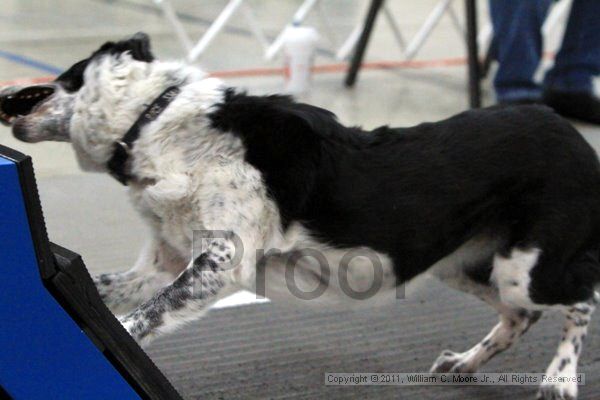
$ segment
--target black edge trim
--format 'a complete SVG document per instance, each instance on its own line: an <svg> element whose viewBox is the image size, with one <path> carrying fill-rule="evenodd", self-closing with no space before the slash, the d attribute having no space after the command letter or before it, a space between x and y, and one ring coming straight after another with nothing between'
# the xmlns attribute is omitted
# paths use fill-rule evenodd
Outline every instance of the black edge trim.
<svg viewBox="0 0 600 400"><path fill-rule="evenodd" d="M43 280L48 279L56 273L52 260L48 244L48 238L35 178L31 157L4 146L0 145L0 156L13 161L16 165L25 205L30 230L38 263L40 274Z"/></svg>
<svg viewBox="0 0 600 400"><path fill-rule="evenodd" d="M7 399L7 400L11 400L13 399L9 394L4 388L1 384L0 387L0 398Z"/></svg>
<svg viewBox="0 0 600 400"><path fill-rule="evenodd" d="M143 399L168 399L181 400L182 398L152 361L124 329L119 322L103 303L81 258L78 254L49 242L36 183L31 157L4 146L0 145L0 155L16 164L20 184L25 204L26 211L42 282L46 288L103 354ZM3 389L0 385L0 396Z"/></svg>
<svg viewBox="0 0 600 400"><path fill-rule="evenodd" d="M125 330L102 301L82 260L81 256L51 242L50 247L56 261L58 272L52 279L52 284L46 286L61 305L104 354L107 358L143 399L181 399L180 395L148 356L137 344Z"/></svg>

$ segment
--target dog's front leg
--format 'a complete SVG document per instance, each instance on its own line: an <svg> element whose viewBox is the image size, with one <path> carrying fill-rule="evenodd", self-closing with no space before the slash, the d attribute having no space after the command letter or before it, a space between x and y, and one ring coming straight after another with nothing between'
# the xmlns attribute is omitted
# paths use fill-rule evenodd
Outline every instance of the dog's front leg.
<svg viewBox="0 0 600 400"><path fill-rule="evenodd" d="M236 290L236 286L233 281L231 271L222 268L208 253L204 253L190 264L182 274L170 285L160 290L154 297L120 320L124 327L135 340L143 346L159 335L172 331L184 323L201 317L203 313L212 303Z"/></svg>
<svg viewBox="0 0 600 400"><path fill-rule="evenodd" d="M143 248L133 268L123 272L99 274L92 278L101 297L107 306L114 314L121 315L128 313L151 298L162 288L172 283L186 267L188 261L180 256L177 251L162 240L152 238Z"/></svg>
<svg viewBox="0 0 600 400"><path fill-rule="evenodd" d="M273 238L279 228L279 219L274 206L268 197L259 173L246 164L235 161L221 160L216 164L206 168L195 203L202 220L203 231L195 231L194 246L201 244L200 254L171 285L159 291L154 297L120 320L130 334L140 343L145 344L160 334L171 331L186 322L199 318L210 305L219 299L242 287L251 287L256 275L256 259L259 255L258 249L264 249L267 242L273 247Z"/></svg>

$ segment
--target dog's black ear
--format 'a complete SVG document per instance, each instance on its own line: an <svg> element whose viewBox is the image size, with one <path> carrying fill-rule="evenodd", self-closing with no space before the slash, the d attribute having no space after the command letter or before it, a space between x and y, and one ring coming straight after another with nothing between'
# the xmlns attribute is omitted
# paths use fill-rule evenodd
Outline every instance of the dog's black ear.
<svg viewBox="0 0 600 400"><path fill-rule="evenodd" d="M83 86L84 80L84 73L85 69L89 63L90 59L89 58L80 61L75 64L56 78L55 81L61 84L64 89L69 92L74 92L79 90Z"/></svg>
<svg viewBox="0 0 600 400"><path fill-rule="evenodd" d="M151 51L150 39L148 35L142 32L138 32L131 37L127 39L116 42L108 42L101 46L92 56L92 58L101 54L119 54L127 52L131 54L132 58L138 61L148 62L152 62L155 58Z"/></svg>
<svg viewBox="0 0 600 400"><path fill-rule="evenodd" d="M83 86L84 80L84 71L91 60L96 57L105 54L120 54L125 52L129 52L134 60L146 62L152 62L154 59L151 49L149 36L145 33L139 32L128 39L116 42L106 42L88 58L80 61L75 64L56 78L55 81L60 83L67 91L72 92L79 90Z"/></svg>

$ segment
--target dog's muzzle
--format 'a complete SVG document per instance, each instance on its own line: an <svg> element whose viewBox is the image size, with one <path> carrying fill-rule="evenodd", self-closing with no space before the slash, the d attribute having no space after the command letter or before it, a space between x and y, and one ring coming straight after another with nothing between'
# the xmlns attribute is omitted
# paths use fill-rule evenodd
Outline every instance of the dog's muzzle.
<svg viewBox="0 0 600 400"><path fill-rule="evenodd" d="M14 118L30 114L35 108L38 105L49 97L55 92L55 87L48 85L36 85L23 88L16 92L0 96L0 121L5 124L10 125Z"/></svg>

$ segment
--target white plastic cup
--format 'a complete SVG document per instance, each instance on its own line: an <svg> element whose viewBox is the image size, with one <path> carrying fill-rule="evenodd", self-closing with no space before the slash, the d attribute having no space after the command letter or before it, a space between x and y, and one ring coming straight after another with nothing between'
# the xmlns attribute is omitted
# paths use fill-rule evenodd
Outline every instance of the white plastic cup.
<svg viewBox="0 0 600 400"><path fill-rule="evenodd" d="M284 34L283 46L282 46L284 58L284 75L285 79L284 86L284 91L291 94L298 94L305 93L309 89L312 78L312 70L317 43L319 39L318 31L311 27L304 27L296 25L286 27Z"/></svg>

